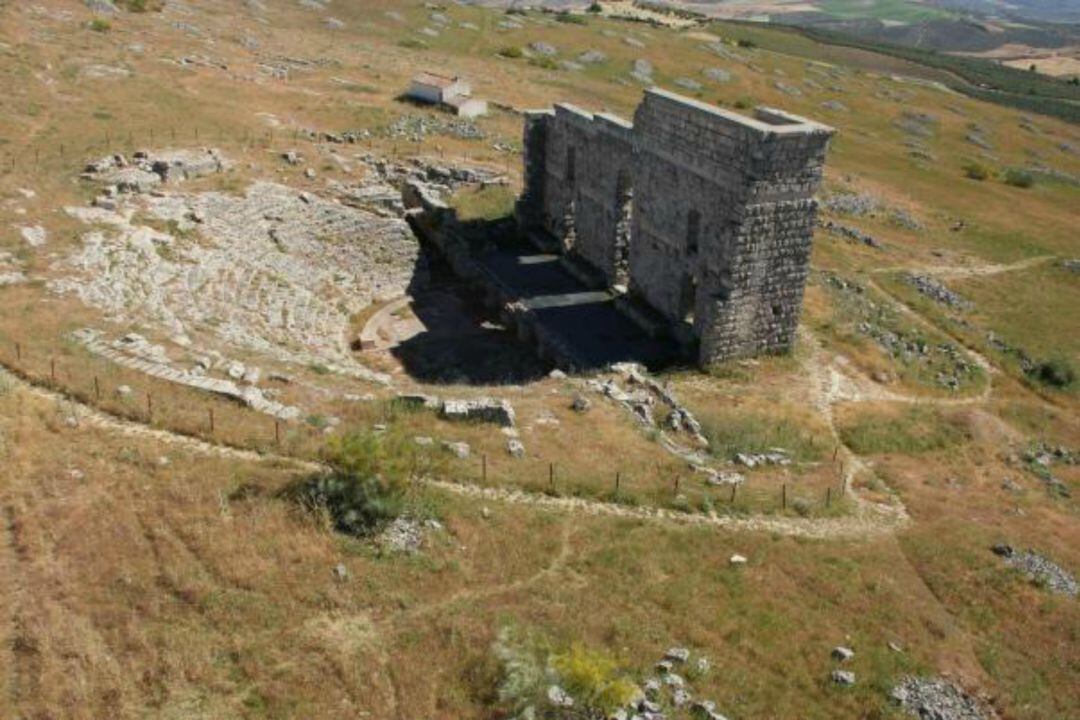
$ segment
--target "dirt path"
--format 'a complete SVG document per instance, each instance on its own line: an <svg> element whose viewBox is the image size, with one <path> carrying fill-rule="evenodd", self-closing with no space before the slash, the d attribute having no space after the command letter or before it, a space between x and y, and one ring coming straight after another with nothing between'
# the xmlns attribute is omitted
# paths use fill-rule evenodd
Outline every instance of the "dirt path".
<svg viewBox="0 0 1080 720"><path fill-rule="evenodd" d="M72 399L62 392L44 386L20 376L5 367L0 367L0 382L7 382L35 396L56 404L66 415L79 425L86 425L124 436L145 439L180 447L199 454L253 462L272 460L309 470L318 469L319 464L298 458L270 453L262 453L204 440L168 430L153 427L117 416Z"/></svg>
<svg viewBox="0 0 1080 720"><path fill-rule="evenodd" d="M659 508L630 507L617 504L579 498L562 498L502 488L485 488L436 479L420 479L424 485L462 496L494 501L521 504L584 515L616 517L663 522L676 525L701 525L737 531L744 530L820 539L845 539L880 535L891 532L906 521L906 514L883 506L859 503L856 515L836 518L740 517L690 514ZM34 395L62 406L68 416L76 418L77 422L129 437L135 437L178 446L202 454L254 462L275 461L309 472L323 469L318 463L271 453L264 454L214 443L117 417L70 399L58 391L29 382L4 369L0 369L0 377Z"/></svg>
<svg viewBox="0 0 1080 720"><path fill-rule="evenodd" d="M867 286L880 294L894 304L900 312L910 318L918 324L927 329L943 334L961 346L973 361L991 376L997 372L997 368L983 355L969 346L965 341L940 327L912 308L901 299L884 289L877 283L871 279L867 279ZM989 397L992 390L992 377L988 377L987 387L984 391L984 399Z"/></svg>
<svg viewBox="0 0 1080 720"><path fill-rule="evenodd" d="M488 586L470 587L452 594L448 597L428 604L418 606L396 613L384 621L395 627L406 621L424 617L458 603L484 599L528 588L540 582L551 579L563 569L570 557L571 542L574 526L573 522L567 518L562 524L559 550L546 565L531 575L517 580Z"/></svg>
<svg viewBox="0 0 1080 720"><path fill-rule="evenodd" d="M854 515L834 518L797 518L774 516L735 517L710 514L685 513L661 508L633 507L575 497L556 497L504 488L488 488L439 480L424 480L425 484L445 491L480 500L524 505L572 514L659 522L684 526L702 526L735 531L751 531L815 539L848 539L872 537L891 533L906 522L906 515L903 511L876 504L860 502Z"/></svg>
<svg viewBox="0 0 1080 720"><path fill-rule="evenodd" d="M901 272L907 272L937 276L943 278L962 278L979 277L1024 270L1043 265L1058 259L1057 255L1042 255L1007 264L997 264L993 263L971 266L945 266L941 265L921 266L894 266L878 268L873 270L873 274Z"/></svg>

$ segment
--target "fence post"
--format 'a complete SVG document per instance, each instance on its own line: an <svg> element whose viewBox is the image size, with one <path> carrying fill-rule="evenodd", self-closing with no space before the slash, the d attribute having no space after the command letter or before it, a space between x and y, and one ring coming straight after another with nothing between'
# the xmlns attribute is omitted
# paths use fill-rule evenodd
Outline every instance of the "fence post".
<svg viewBox="0 0 1080 720"><path fill-rule="evenodd" d="M786 510L787 500L786 483L782 483L782 510Z"/></svg>
<svg viewBox="0 0 1080 720"><path fill-rule="evenodd" d="M281 442L280 439L280 420L277 418L275 418L274 422L275 444L280 447Z"/></svg>
<svg viewBox="0 0 1080 720"><path fill-rule="evenodd" d="M620 489L621 474L618 470L615 477L615 491L617 495Z"/></svg>
<svg viewBox="0 0 1080 720"><path fill-rule="evenodd" d="M50 360L50 375L51 381L54 385L56 382L56 369L55 358L51 357Z"/></svg>
<svg viewBox="0 0 1080 720"><path fill-rule="evenodd" d="M147 413L148 421L152 421L153 415L153 407L152 392L147 390Z"/></svg>
<svg viewBox="0 0 1080 720"><path fill-rule="evenodd" d="M679 477L677 474L674 479L674 493L677 497L679 493Z"/></svg>
<svg viewBox="0 0 1080 720"><path fill-rule="evenodd" d="M95 399L100 402L100 386L98 376L95 375L93 381L94 379L94 387Z"/></svg>
<svg viewBox="0 0 1080 720"><path fill-rule="evenodd" d="M486 453L482 455L482 481L485 485L487 481L487 457Z"/></svg>
<svg viewBox="0 0 1080 720"><path fill-rule="evenodd" d="M555 476L554 463L549 463L549 486L552 491L554 491L555 485Z"/></svg>
<svg viewBox="0 0 1080 720"><path fill-rule="evenodd" d="M19 342L15 342L15 346L16 356L17 362L21 362L21 345Z"/></svg>
<svg viewBox="0 0 1080 720"><path fill-rule="evenodd" d="M731 491L730 504L734 505L736 498L737 485L732 483Z"/></svg>
<svg viewBox="0 0 1080 720"><path fill-rule="evenodd" d="M831 486L827 487L826 500L826 508L830 507L831 503Z"/></svg>
<svg viewBox="0 0 1080 720"><path fill-rule="evenodd" d="M215 429L215 425L214 412L213 408L208 408L209 429L211 434L213 434Z"/></svg>

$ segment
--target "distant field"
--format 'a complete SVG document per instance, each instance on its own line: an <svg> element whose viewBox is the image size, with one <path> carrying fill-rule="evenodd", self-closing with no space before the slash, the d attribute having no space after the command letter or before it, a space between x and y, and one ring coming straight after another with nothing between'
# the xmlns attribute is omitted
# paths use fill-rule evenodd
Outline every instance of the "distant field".
<svg viewBox="0 0 1080 720"><path fill-rule="evenodd" d="M871 19L907 23L912 23L931 19L952 17L952 13L926 4L904 0L821 0L819 7L824 14L840 19Z"/></svg>

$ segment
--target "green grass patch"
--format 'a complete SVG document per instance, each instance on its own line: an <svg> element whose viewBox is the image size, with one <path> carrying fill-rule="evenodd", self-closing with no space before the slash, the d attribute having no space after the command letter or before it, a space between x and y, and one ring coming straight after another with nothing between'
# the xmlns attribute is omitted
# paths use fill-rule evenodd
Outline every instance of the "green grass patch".
<svg viewBox="0 0 1080 720"><path fill-rule="evenodd" d="M993 172L985 165L976 161L967 162L963 167L963 171L966 177L970 179L981 181L988 179Z"/></svg>
<svg viewBox="0 0 1080 720"><path fill-rule="evenodd" d="M516 195L508 185L489 185L487 186L473 186L464 188L455 194L450 200L450 205L457 211L459 220L466 221L484 220L491 221L510 216L513 212Z"/></svg>
<svg viewBox="0 0 1080 720"><path fill-rule="evenodd" d="M732 459L738 453L764 453L776 448L783 448L792 460L801 461L821 460L828 444L827 439L805 424L794 419L737 408L722 410L699 415L703 433L710 442L710 450L717 458Z"/></svg>
<svg viewBox="0 0 1080 720"><path fill-rule="evenodd" d="M945 413L932 407L915 405L900 411L864 411L853 415L843 422L839 430L843 442L857 454L882 454L891 453L918 454L943 450L961 445L971 438L965 422L959 416Z"/></svg>
<svg viewBox="0 0 1080 720"><path fill-rule="evenodd" d="M1002 175L1002 181L1006 184L1014 187L1023 188L1030 188L1035 184L1035 180L1034 176L1031 172L1021 168L1007 168Z"/></svg>

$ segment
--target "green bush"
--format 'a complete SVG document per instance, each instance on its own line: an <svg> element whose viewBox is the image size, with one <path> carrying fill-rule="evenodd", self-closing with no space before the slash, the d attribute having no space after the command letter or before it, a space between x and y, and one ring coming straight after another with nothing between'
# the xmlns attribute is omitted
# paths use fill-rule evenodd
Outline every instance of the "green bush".
<svg viewBox="0 0 1080 720"><path fill-rule="evenodd" d="M1070 361L1064 358L1055 358L1039 362L1032 369L1029 374L1039 382L1045 385L1060 389L1064 389L1073 385L1076 379L1076 371Z"/></svg>
<svg viewBox="0 0 1080 720"><path fill-rule="evenodd" d="M522 58L524 54L521 48L516 46L506 46L501 48L497 51L497 55L507 58L514 59Z"/></svg>
<svg viewBox="0 0 1080 720"><path fill-rule="evenodd" d="M602 7L599 2L593 2L588 7L586 12L593 13L602 13Z"/></svg>
<svg viewBox="0 0 1080 720"><path fill-rule="evenodd" d="M323 454L330 471L315 476L287 489L284 495L310 510L326 510L337 531L354 536L370 535L401 514L405 504L405 495L412 458L404 450L402 441L389 439L370 433L359 433L334 438Z"/></svg>
<svg viewBox="0 0 1080 720"><path fill-rule="evenodd" d="M1029 188L1033 186L1035 182L1034 176L1031 172L1021 168L1007 168L1003 174L1002 179L1008 185L1021 188Z"/></svg>
<svg viewBox="0 0 1080 720"><path fill-rule="evenodd" d="M558 63L553 59L549 57L537 57L529 60L529 64L538 67L549 70L555 70L559 69Z"/></svg>
<svg viewBox="0 0 1080 720"><path fill-rule="evenodd" d="M105 33L111 30L111 23L107 20L100 18L95 18L89 23L89 27L92 31Z"/></svg>
<svg viewBox="0 0 1080 720"><path fill-rule="evenodd" d="M556 21L564 23L583 25L587 24L585 19L581 16L567 11L561 11L555 14Z"/></svg>
<svg viewBox="0 0 1080 720"><path fill-rule="evenodd" d="M500 667L494 695L503 712L499 717L528 718L579 718L589 720L609 717L639 697L640 691L629 675L608 652L587 647L577 641L562 652L555 652L547 637L510 626L501 628L491 649ZM553 707L547 693L548 687L558 685L573 698L573 708Z"/></svg>
<svg viewBox="0 0 1080 720"><path fill-rule="evenodd" d="M614 658L604 652L587 648L579 643L574 643L569 650L554 657L551 664L558 674L565 688L577 703L581 703L587 713L585 717L606 717L629 704L639 691L637 686L621 672Z"/></svg>
<svg viewBox="0 0 1080 720"><path fill-rule="evenodd" d="M976 161L967 162L963 167L964 174L967 178L980 181L986 180L990 175L990 170L984 165Z"/></svg>

